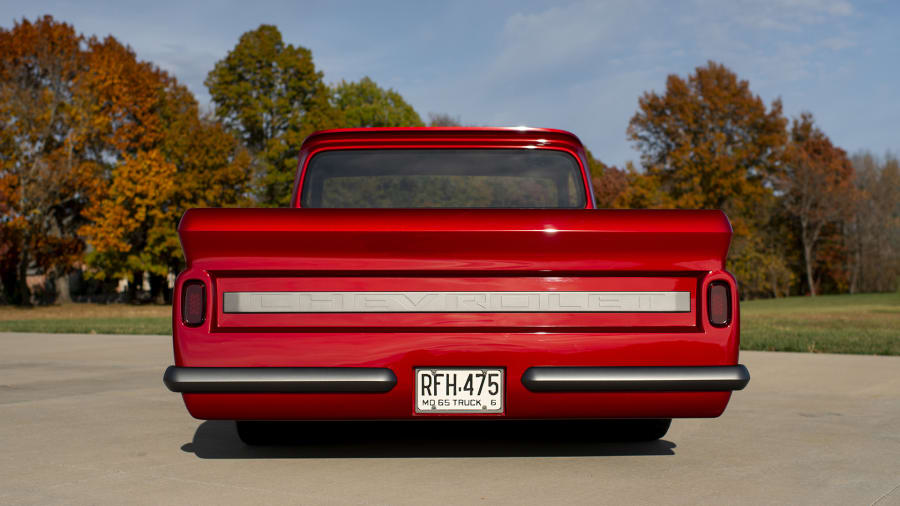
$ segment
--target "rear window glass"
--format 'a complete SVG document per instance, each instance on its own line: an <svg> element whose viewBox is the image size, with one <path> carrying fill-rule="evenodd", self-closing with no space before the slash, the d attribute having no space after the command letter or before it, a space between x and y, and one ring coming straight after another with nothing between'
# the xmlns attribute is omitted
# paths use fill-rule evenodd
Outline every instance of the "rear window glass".
<svg viewBox="0 0 900 506"><path fill-rule="evenodd" d="M498 149L379 149L375 150L342 150L326 151L314 156L307 167L301 194L301 206L308 208L583 208L585 204L585 191L580 169L575 159L567 153L552 150Z"/></svg>

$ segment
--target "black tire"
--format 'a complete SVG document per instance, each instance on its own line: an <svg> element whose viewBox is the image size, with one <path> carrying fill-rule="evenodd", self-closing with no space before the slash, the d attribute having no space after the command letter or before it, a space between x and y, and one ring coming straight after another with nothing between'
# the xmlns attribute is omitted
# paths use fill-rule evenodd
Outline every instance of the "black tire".
<svg viewBox="0 0 900 506"><path fill-rule="evenodd" d="M236 421L236 427L238 436L243 443L250 446L270 445L277 444L280 438L279 435L281 431L278 430L278 425L272 422L258 421Z"/></svg>

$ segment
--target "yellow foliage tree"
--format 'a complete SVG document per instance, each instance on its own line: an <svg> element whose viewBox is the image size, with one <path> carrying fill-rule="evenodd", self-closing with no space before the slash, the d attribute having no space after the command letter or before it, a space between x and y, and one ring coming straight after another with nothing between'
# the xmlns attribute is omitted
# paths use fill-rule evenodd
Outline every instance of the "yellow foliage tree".
<svg viewBox="0 0 900 506"><path fill-rule="evenodd" d="M89 79L91 91L96 98L97 132L102 132L107 156L118 158L109 175L110 191L104 192L85 214L93 222L81 230L94 250L88 257L97 277L126 277L137 283L142 272L150 272L152 289L160 302L163 276L181 269L183 260L176 232L177 221L189 207L236 205L244 201L250 174L251 159L239 141L220 124L200 116L196 100L187 89L166 73L148 63L138 61L132 51L110 37L102 41L90 40L92 70Z"/></svg>
<svg viewBox="0 0 900 506"><path fill-rule="evenodd" d="M177 168L157 150L139 151L135 156L127 155L112 171L110 183L84 212L85 216L92 221L80 230L89 240L94 249L89 255L89 261L98 269L97 277L133 277L133 273L147 271L162 275L167 273L168 265L160 264L148 248L149 238L161 227L168 228L172 224L167 218L164 204L175 194Z"/></svg>

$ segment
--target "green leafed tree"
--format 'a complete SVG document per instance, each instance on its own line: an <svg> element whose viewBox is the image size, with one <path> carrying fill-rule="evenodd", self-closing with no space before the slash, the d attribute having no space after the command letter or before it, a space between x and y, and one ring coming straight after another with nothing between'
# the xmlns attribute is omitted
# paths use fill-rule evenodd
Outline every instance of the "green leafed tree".
<svg viewBox="0 0 900 506"><path fill-rule="evenodd" d="M343 122L341 112L331 104L330 90L322 81L322 73L316 70L310 49L285 43L277 26L261 25L256 29L243 34L234 48L221 60L217 62L205 81L215 106L215 115L228 129L237 133L252 154L257 172L258 197L262 205L286 205L290 200L290 191L296 169L299 148L304 138L314 131L341 126Z"/></svg>
<svg viewBox="0 0 900 506"><path fill-rule="evenodd" d="M406 102L400 94L392 89L383 89L367 76L356 82L343 81L334 88L334 103L343 112L345 120L344 127L417 127L424 126L422 119L412 106Z"/></svg>
<svg viewBox="0 0 900 506"><path fill-rule="evenodd" d="M433 127L460 127L462 124L458 116L453 116L447 113L437 113L432 112L428 113L428 126Z"/></svg>

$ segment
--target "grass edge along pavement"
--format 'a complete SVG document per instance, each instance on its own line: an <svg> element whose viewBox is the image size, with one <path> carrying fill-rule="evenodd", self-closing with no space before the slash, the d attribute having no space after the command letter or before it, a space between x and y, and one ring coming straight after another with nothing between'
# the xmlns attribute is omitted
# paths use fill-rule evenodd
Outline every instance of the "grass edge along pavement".
<svg viewBox="0 0 900 506"><path fill-rule="evenodd" d="M879 294L825 295L814 297L794 297L746 301L741 303L741 348L747 350L858 354L900 355L900 293L880 293ZM0 307L0 332L96 333L109 334L148 334L171 335L171 308L167 306L137 306L122 304L70 304L61 306L27 308Z"/></svg>
<svg viewBox="0 0 900 506"><path fill-rule="evenodd" d="M748 301L741 304L741 349L751 350L856 354L900 355L900 293L889 293L842 295L826 295L814 297L794 297Z"/></svg>

